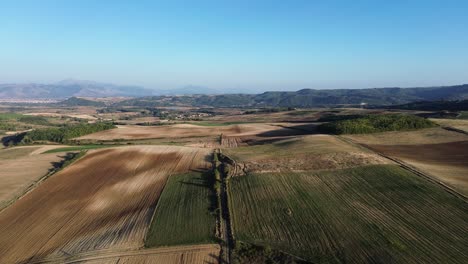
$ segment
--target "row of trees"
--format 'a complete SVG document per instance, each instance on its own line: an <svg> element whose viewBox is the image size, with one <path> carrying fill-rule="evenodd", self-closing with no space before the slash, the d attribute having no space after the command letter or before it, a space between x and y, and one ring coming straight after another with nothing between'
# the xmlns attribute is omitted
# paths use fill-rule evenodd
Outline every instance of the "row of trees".
<svg viewBox="0 0 468 264"><path fill-rule="evenodd" d="M74 125L68 125L64 127L56 128L50 128L38 129L31 131L25 133L20 140L16 142L28 144L36 141L50 141L54 142L63 143L73 138L100 131L110 129L115 127L112 123L102 122L90 124L85 123Z"/></svg>
<svg viewBox="0 0 468 264"><path fill-rule="evenodd" d="M319 125L319 131L324 133L339 134L362 134L379 132L390 131L412 130L416 129L427 128L436 126L436 124L429 120L419 117L411 115L393 114L386 114L382 115L369 115L358 118L345 120L341 120Z"/></svg>

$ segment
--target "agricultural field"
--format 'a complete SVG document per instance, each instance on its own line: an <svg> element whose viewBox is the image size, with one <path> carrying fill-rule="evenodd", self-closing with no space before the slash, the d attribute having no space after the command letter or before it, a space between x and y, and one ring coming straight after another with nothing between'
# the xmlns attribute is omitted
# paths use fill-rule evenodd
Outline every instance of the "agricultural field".
<svg viewBox="0 0 468 264"><path fill-rule="evenodd" d="M82 158L48 179L22 198L0 213L0 263L30 262L70 256L85 252L100 251L113 252L141 248L159 197L167 180L170 175L184 173L190 170L207 170L211 166L209 151L195 148L167 146L134 146L90 151Z"/></svg>
<svg viewBox="0 0 468 264"><path fill-rule="evenodd" d="M363 148L360 148L347 143L337 137L328 135L310 135L277 141L270 144L234 148L222 150L224 153L236 161L243 171L254 172L302 171L307 170L326 170L344 168L374 164L385 164L391 162Z"/></svg>
<svg viewBox="0 0 468 264"><path fill-rule="evenodd" d="M468 207L465 202L456 198L439 187L395 165L373 165L341 170L268 173L250 173L245 176L235 177L230 180L230 202L235 236L237 240L282 250L315 263L364 263L375 262L398 263L464 263L468 257L468 246L466 242Z"/></svg>
<svg viewBox="0 0 468 264"><path fill-rule="evenodd" d="M359 143L372 145L376 144L383 145L404 145L427 144L445 143L452 142L463 141L468 140L467 135L452 131L449 131L439 127L431 128L412 131L385 132L379 133L368 134L350 135L343 135L343 137L351 139Z"/></svg>
<svg viewBox="0 0 468 264"><path fill-rule="evenodd" d="M405 145L369 145L369 147L388 156L397 158L423 171L427 174L434 176L439 180L457 189L468 196L468 139L467 141L433 144Z"/></svg>
<svg viewBox="0 0 468 264"><path fill-rule="evenodd" d="M170 177L167 183L159 201L154 216L154 220L151 225L146 238L145 245L148 247L177 245L188 244L215 243L215 220L214 211L216 202L212 188L213 180L213 174L209 171L207 172L194 172L176 175Z"/></svg>
<svg viewBox="0 0 468 264"><path fill-rule="evenodd" d="M442 126L446 127L450 127L464 131L467 133L468 133L468 120L464 119L430 119L433 121L437 123Z"/></svg>
<svg viewBox="0 0 468 264"><path fill-rule="evenodd" d="M4 149L0 149L0 166L1 170L0 177L0 210L7 206L21 196L38 181L56 167L64 157L64 153L59 153L42 155L37 152L44 148L38 146L36 147L21 147Z"/></svg>

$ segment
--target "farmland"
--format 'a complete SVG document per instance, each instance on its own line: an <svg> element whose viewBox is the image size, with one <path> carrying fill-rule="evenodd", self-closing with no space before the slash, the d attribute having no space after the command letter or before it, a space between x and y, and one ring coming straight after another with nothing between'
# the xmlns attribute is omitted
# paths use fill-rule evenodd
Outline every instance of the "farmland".
<svg viewBox="0 0 468 264"><path fill-rule="evenodd" d="M210 167L208 152L200 149L176 147L158 147L146 146L109 149L92 151L75 163L50 178L0 214L0 263L11 263L44 259L77 254L81 252L108 249L116 250L133 249L141 247L158 198L169 175L186 172L192 169L203 170Z"/></svg>
<svg viewBox="0 0 468 264"><path fill-rule="evenodd" d="M53 154L41 155L33 153L41 148L39 147L22 147L24 148L4 149L0 150L0 165L1 169L0 178L0 209L2 209L17 198L19 197L33 185L42 177L46 175L54 168L54 164L58 164L63 159L63 155L59 153Z"/></svg>
<svg viewBox="0 0 468 264"><path fill-rule="evenodd" d="M19 123L24 116L46 119L48 124L31 124L34 132L80 125L93 126L69 116L90 116L90 122L106 122L114 128L43 145L39 142L26 141L0 150L1 181L0 194L6 207L0 214L0 263L225 263L305 263L366 263L370 262L417 263L463 263L467 257L468 207L462 196L456 196L418 172L429 175L461 192L466 190L468 135L441 126L409 131L396 131L367 134L339 135L325 134L318 129L323 123L388 112L376 109L269 109L123 108L119 110L87 108L49 108L23 109L20 114L5 113L5 119ZM70 152L86 154L53 175L47 173ZM413 167L416 171L404 166L400 161ZM172 120L163 120L164 116L171 116ZM107 117L115 118L113 123Z"/></svg>
<svg viewBox="0 0 468 264"><path fill-rule="evenodd" d="M468 141L462 141L458 142L433 144L407 145L368 145L373 149L392 157L395 157L408 163L418 168L444 182L458 189L465 194L468 195L468 154L466 150L468 149Z"/></svg>
<svg viewBox="0 0 468 264"><path fill-rule="evenodd" d="M171 176L162 194L154 215L154 219L148 233L145 243L147 247L202 243L214 242L215 224L213 197L214 194L211 189L213 178L210 172L201 173L199 172L193 172L189 173Z"/></svg>
<svg viewBox="0 0 468 264"><path fill-rule="evenodd" d="M364 149L353 146L333 136L325 135L312 135L295 138L282 140L269 144L225 149L224 152L238 163L247 171L264 172L287 171L322 170L326 170L359 166L373 164L384 164L390 162Z"/></svg>
<svg viewBox="0 0 468 264"><path fill-rule="evenodd" d="M467 223L467 205L434 185L394 165L374 165L371 166L323 172L279 173L250 174L231 179L231 201L233 209L234 228L237 239L255 244L266 245L286 251L315 262L337 263L352 262L363 263L377 261L409 263L429 262L434 263L462 263L468 258L466 241Z"/></svg>

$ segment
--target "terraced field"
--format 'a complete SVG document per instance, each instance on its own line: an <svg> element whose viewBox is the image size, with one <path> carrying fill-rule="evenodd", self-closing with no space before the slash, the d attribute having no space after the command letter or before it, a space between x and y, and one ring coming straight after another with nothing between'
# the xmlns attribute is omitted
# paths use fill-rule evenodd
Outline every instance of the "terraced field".
<svg viewBox="0 0 468 264"><path fill-rule="evenodd" d="M52 258L72 256L80 253L103 250L116 251L141 248L157 201L169 175L183 173L192 170L205 170L211 166L208 151L194 148L163 146L141 146L137 147L125 147L91 151L85 157L53 176L17 202L0 213L0 263L30 262Z"/></svg>
<svg viewBox="0 0 468 264"><path fill-rule="evenodd" d="M191 172L191 173L175 175L170 177L158 203L151 226L147 235L145 243L146 247L164 246L215 242L215 216L213 212L215 208L215 195L212 189L214 177L211 172Z"/></svg>
<svg viewBox="0 0 468 264"><path fill-rule="evenodd" d="M307 259L315 263L368 263L372 262L389 263L465 263L468 258L468 207L466 203L456 198L439 187L394 165L374 165L362 167L331 171L295 173L291 172L252 174L231 178L231 203L235 235L241 241L270 246Z"/></svg>

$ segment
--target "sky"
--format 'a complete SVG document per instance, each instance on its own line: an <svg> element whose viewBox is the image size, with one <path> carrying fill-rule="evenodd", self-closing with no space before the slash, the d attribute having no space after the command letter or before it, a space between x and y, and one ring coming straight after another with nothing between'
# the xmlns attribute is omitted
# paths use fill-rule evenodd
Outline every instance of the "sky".
<svg viewBox="0 0 468 264"><path fill-rule="evenodd" d="M203 86L224 91L252 91L345 88L430 86L468 83L468 1L416 1L378 1L315 1L311 0L265 1L224 0L210 1L199 0L187 1L87 1L16 0L12 1L0 1L0 83L25 83L29 82L50 83L70 78L119 84L138 85L156 89L171 89L191 85Z"/></svg>

